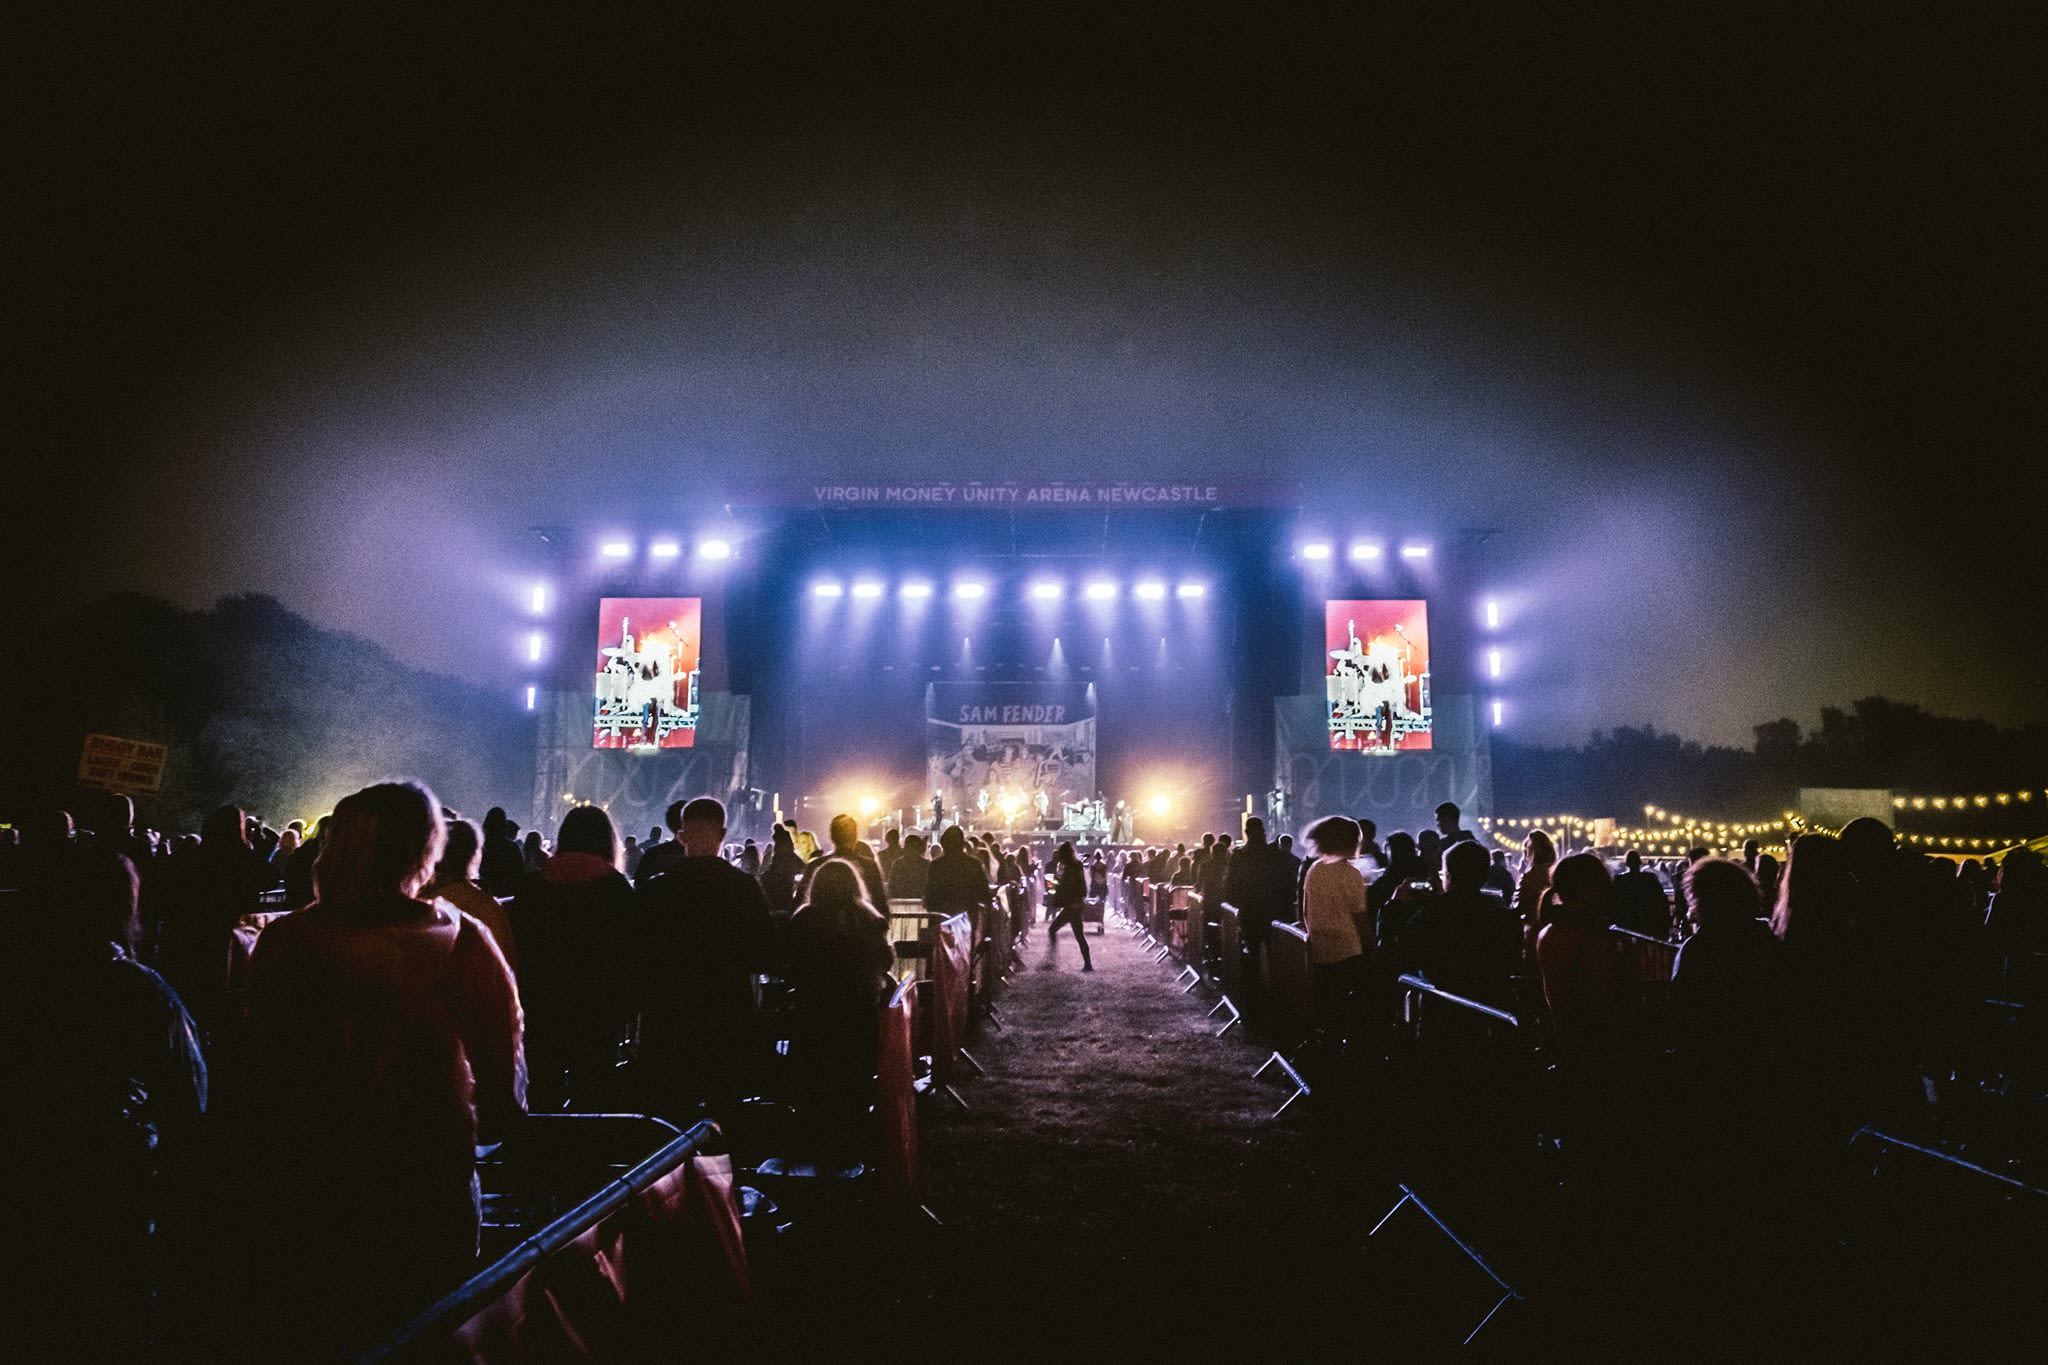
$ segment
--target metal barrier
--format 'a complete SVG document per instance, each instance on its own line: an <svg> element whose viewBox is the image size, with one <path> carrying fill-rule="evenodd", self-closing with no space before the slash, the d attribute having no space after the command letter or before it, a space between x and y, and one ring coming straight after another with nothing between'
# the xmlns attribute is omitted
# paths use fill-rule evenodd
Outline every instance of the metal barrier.
<svg viewBox="0 0 2048 1365"><path fill-rule="evenodd" d="M1882 1165L1886 1157L1895 1152L1903 1152L1940 1165L1954 1174L1982 1180L1998 1187L2005 1196L2048 1214L2048 1190L2031 1184L2026 1181L1971 1162L1961 1157L1889 1134L1870 1126L1857 1129L1850 1142L1851 1148L1875 1146L1878 1150L1872 1160L1873 1172Z"/></svg>
<svg viewBox="0 0 2048 1365"><path fill-rule="evenodd" d="M1434 999L1512 1028L1520 1028L1522 1022L1514 1013L1437 988L1421 976L1406 974L1398 978L1398 985L1404 990L1404 1019L1411 1024L1418 1022L1419 1015L1412 1007L1419 996Z"/></svg>
<svg viewBox="0 0 2048 1365"><path fill-rule="evenodd" d="M1624 970L1638 983L1670 983L1681 945L1625 928L1619 925L1610 925L1609 930L1622 947Z"/></svg>
<svg viewBox="0 0 2048 1365"><path fill-rule="evenodd" d="M1399 1185L1400 1197L1368 1234L1368 1248L1385 1246L1388 1271L1382 1283L1399 1291L1389 1300L1386 1326L1397 1356L1415 1350L1431 1354L1457 1346L1470 1346L1512 1305L1522 1302L1522 1296L1405 1183ZM1398 1217L1411 1208L1420 1219Z"/></svg>
<svg viewBox="0 0 2048 1365"><path fill-rule="evenodd" d="M702 1121L676 1136L530 1236L386 1338L360 1353L355 1359L361 1365L400 1359L421 1346L437 1341L471 1319L549 1257L562 1250L692 1158L719 1133L714 1123Z"/></svg>

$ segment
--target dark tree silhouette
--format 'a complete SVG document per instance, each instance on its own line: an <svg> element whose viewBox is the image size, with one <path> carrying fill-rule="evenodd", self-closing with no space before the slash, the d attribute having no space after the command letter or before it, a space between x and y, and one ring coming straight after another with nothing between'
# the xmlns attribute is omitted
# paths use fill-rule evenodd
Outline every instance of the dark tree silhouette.
<svg viewBox="0 0 2048 1365"><path fill-rule="evenodd" d="M346 792L393 773L421 776L449 803L479 812L494 804L523 804L531 784L529 723L508 689L496 690L404 666L381 648L352 635L320 628L265 595L226 597L209 610L189 611L147 596L117 595L68 616L16 626L8 657L21 661L0 682L0 810L15 815L52 804L77 808L87 796L72 784L84 735L97 732L167 744L170 749L163 792L137 798L140 817L163 829L190 830L210 807L232 800L276 822L323 813Z"/></svg>

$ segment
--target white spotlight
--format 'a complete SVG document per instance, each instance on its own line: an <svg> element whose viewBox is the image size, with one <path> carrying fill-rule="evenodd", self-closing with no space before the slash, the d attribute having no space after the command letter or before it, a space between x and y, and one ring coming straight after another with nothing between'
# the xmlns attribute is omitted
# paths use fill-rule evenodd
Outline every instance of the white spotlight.
<svg viewBox="0 0 2048 1365"><path fill-rule="evenodd" d="M622 559L629 557L632 551L632 544L627 541L611 541L603 544L601 548L602 555L607 558Z"/></svg>
<svg viewBox="0 0 2048 1365"><path fill-rule="evenodd" d="M1048 581L1040 581L1032 585L1029 590L1031 596L1035 599L1043 601L1055 600L1062 596L1062 586L1056 582Z"/></svg>
<svg viewBox="0 0 2048 1365"><path fill-rule="evenodd" d="M1084 590L1084 594L1089 600L1102 601L1115 599L1117 589L1114 582L1103 580L1098 580L1089 583Z"/></svg>
<svg viewBox="0 0 2048 1365"><path fill-rule="evenodd" d="M1406 544L1401 547L1400 553L1403 559L1416 560L1428 558L1430 554L1430 549L1427 545L1415 544Z"/></svg>
<svg viewBox="0 0 2048 1365"><path fill-rule="evenodd" d="M1490 648L1487 652L1488 671L1490 677L1497 679L1502 676L1502 651L1498 648Z"/></svg>
<svg viewBox="0 0 2048 1365"><path fill-rule="evenodd" d="M1504 703L1498 699L1491 703L1492 721L1493 726L1497 728L1502 726L1504 718Z"/></svg>
<svg viewBox="0 0 2048 1365"><path fill-rule="evenodd" d="M836 581L827 580L814 584L812 591L815 596L822 598L836 598L842 596L844 591L843 585Z"/></svg>
<svg viewBox="0 0 2048 1365"><path fill-rule="evenodd" d="M883 592L883 584L873 581L861 581L855 583L852 588L852 594L855 598L866 599L872 599L879 598Z"/></svg>
<svg viewBox="0 0 2048 1365"><path fill-rule="evenodd" d="M536 709L537 697L537 686L529 684L525 690L525 705L527 710L531 711Z"/></svg>
<svg viewBox="0 0 2048 1365"><path fill-rule="evenodd" d="M542 656L544 641L542 634L538 632L534 632L529 635L528 646L528 656L530 662L539 662Z"/></svg>
<svg viewBox="0 0 2048 1365"><path fill-rule="evenodd" d="M933 586L928 582L914 581L904 583L899 590L901 596L907 599L925 599L931 597L933 593Z"/></svg>
<svg viewBox="0 0 2048 1365"><path fill-rule="evenodd" d="M964 581L956 584L953 590L954 596L961 599L976 600L984 598L987 593L987 584L977 581Z"/></svg>
<svg viewBox="0 0 2048 1365"><path fill-rule="evenodd" d="M1332 546L1327 542L1320 542L1305 543L1301 549L1301 554L1304 559L1315 561L1328 561L1332 555Z"/></svg>
<svg viewBox="0 0 2048 1365"><path fill-rule="evenodd" d="M659 541L650 545L650 556L659 559L673 559L678 557L680 553L680 545L674 541Z"/></svg>
<svg viewBox="0 0 2048 1365"><path fill-rule="evenodd" d="M710 538L698 542L698 556L707 560L722 561L730 558L733 553L733 546L728 540L717 538Z"/></svg>
<svg viewBox="0 0 2048 1365"><path fill-rule="evenodd" d="M532 613L537 615L545 612L547 600L547 585L538 583L532 586L530 597L530 606Z"/></svg>
<svg viewBox="0 0 2048 1365"><path fill-rule="evenodd" d="M1166 595L1166 584L1158 581L1146 581L1135 585L1134 594L1139 599L1150 601L1162 600Z"/></svg>
<svg viewBox="0 0 2048 1365"><path fill-rule="evenodd" d="M1379 560L1384 550L1380 544L1373 542L1355 542L1350 549L1350 556L1352 560L1361 562Z"/></svg>
<svg viewBox="0 0 2048 1365"><path fill-rule="evenodd" d="M1485 621L1488 629L1497 629L1500 624L1500 611L1498 601L1490 599L1485 602Z"/></svg>
<svg viewBox="0 0 2048 1365"><path fill-rule="evenodd" d="M1205 596L1206 588L1204 584L1197 582L1181 582L1176 589L1176 596L1182 599L1198 599Z"/></svg>

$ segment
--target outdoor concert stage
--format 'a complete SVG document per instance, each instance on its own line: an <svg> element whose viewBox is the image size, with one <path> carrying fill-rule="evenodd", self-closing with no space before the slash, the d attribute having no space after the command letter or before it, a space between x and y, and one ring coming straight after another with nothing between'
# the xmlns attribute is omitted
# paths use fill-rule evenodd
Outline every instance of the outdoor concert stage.
<svg viewBox="0 0 2048 1365"><path fill-rule="evenodd" d="M1335 811L1414 828L1446 799L1477 815L1490 811L1488 728L1501 720L1501 625L1480 534L1405 525L1396 516L1317 511L1294 492L1184 484L1066 483L1033 485L832 485L577 528L538 528L527 544L516 627L536 763L530 826L550 829L572 802L605 804L625 831L645 833L672 800L709 793L727 801L736 835L761 836L778 811L817 831L841 809L912 828L959 820L971 828L1076 829L1152 842L1236 827L1245 806L1288 829Z"/></svg>

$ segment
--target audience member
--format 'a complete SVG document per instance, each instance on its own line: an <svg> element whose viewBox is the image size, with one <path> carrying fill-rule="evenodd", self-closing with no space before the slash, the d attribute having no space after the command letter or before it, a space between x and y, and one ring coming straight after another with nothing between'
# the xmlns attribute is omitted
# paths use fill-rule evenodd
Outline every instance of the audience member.
<svg viewBox="0 0 2048 1365"><path fill-rule="evenodd" d="M1613 882L1604 863L1596 855L1580 853L1560 861L1538 917L1544 922L1537 939L1536 958L1545 996L1561 1037L1608 1040L1616 1027L1621 1000L1621 964L1619 948L1609 932L1614 912Z"/></svg>
<svg viewBox="0 0 2048 1365"><path fill-rule="evenodd" d="M828 1155L844 1160L860 1150L859 1133L871 1097L878 1030L876 1013L893 959L885 915L866 898L858 869L850 861L834 858L822 864L808 882L806 899L789 921L786 944L796 1011L789 1052L805 1103L822 1132ZM979 868L961 849L948 849L965 860L978 872ZM946 836L959 834L956 826L947 829Z"/></svg>
<svg viewBox="0 0 2048 1365"><path fill-rule="evenodd" d="M199 850L169 878L161 908L157 965L204 1030L223 1024L229 986L230 939L242 918L258 910L260 893L269 885L269 873L248 843L243 810L231 805L217 808L204 820Z"/></svg>
<svg viewBox="0 0 2048 1365"><path fill-rule="evenodd" d="M459 818L447 822L444 849L431 881L419 893L420 900L442 900L478 920L489 932L506 962L516 970L518 960L509 917L503 904L483 890L480 883L481 839L476 825Z"/></svg>
<svg viewBox="0 0 2048 1365"><path fill-rule="evenodd" d="M980 907L992 902L993 894L981 861L966 852L966 837L958 825L947 826L940 836L941 855L932 862L927 872L924 904L928 910L948 916L963 913L978 915Z"/></svg>
<svg viewBox="0 0 2048 1365"><path fill-rule="evenodd" d="M298 909L311 903L314 897L313 882L313 869L321 848L328 817L322 815L312 823L311 832L287 858L283 876L286 906L290 909Z"/></svg>
<svg viewBox="0 0 2048 1365"><path fill-rule="evenodd" d="M10 924L11 949L0 999L0 1094L7 1096L8 1116L0 1126L0 1190L18 1253L11 1267L6 1355L19 1359L142 1360L153 1330L152 1291L162 1269L150 1255L177 1203L173 1187L187 1176L209 1081L195 1027L172 987L134 957L139 935L136 873L129 858L102 848L80 848L55 863Z"/></svg>
<svg viewBox="0 0 2048 1365"><path fill-rule="evenodd" d="M1435 811L1435 831L1439 836L1440 846L1447 851L1449 847L1459 842L1474 841L1474 836L1461 826L1461 810L1457 804L1447 801L1438 806Z"/></svg>
<svg viewBox="0 0 2048 1365"><path fill-rule="evenodd" d="M1551 887L1553 867L1558 863L1556 849L1548 833L1540 829L1531 829L1525 838L1523 852L1524 869L1517 886L1513 909L1527 930L1533 931L1540 927L1543 903Z"/></svg>
<svg viewBox="0 0 2048 1365"><path fill-rule="evenodd" d="M260 1250L257 1282L239 1286L252 1310L279 1312L278 1322L302 1341L321 1322L341 1340L397 1320L468 1274L478 1249L479 1205L474 1145L501 1139L526 1102L519 998L509 969L485 928L461 911L416 899L441 852L444 834L437 801L420 785L387 782L350 795L334 811L315 873L316 903L271 925L260 938L253 962L250 1031L255 1057L250 1185L265 1217L246 1226Z"/></svg>
<svg viewBox="0 0 2048 1365"><path fill-rule="evenodd" d="M803 859L796 849L792 832L787 824L778 824L772 829L771 854L760 875L764 896L772 914L789 914L797 904L797 888L804 870ZM681 812L678 808L677 817L679 823Z"/></svg>
<svg viewBox="0 0 2048 1365"><path fill-rule="evenodd" d="M1489 869L1485 881L1485 889L1501 897L1504 904L1512 905L1516 889L1516 879L1506 864L1506 854L1504 850L1496 849L1491 852Z"/></svg>
<svg viewBox="0 0 2048 1365"><path fill-rule="evenodd" d="M776 950L768 903L758 882L719 856L726 830L724 806L708 797L684 805L676 829L682 854L640 892L639 964L643 978L640 1064L644 1089L655 1111L676 1118L691 1118L694 1102L709 1099L728 1108L741 1097L753 1057L754 974L769 966Z"/></svg>
<svg viewBox="0 0 2048 1365"><path fill-rule="evenodd" d="M1402 887L1412 882L1433 881L1413 836L1403 831L1396 831L1388 836L1386 843L1386 862L1383 872L1369 886L1369 900L1375 914L1385 909Z"/></svg>
<svg viewBox="0 0 2048 1365"><path fill-rule="evenodd" d="M1625 871L1614 880L1616 923L1623 928L1658 939L1669 939L1672 929L1671 908L1662 883L1655 873L1643 870L1640 852L1631 848L1625 856Z"/></svg>
<svg viewBox="0 0 2048 1365"><path fill-rule="evenodd" d="M1294 921L1294 865L1296 860L1268 842L1265 822L1255 817L1245 822L1245 843L1233 857L1224 882L1223 899L1239 911L1240 939L1249 969L1244 978L1257 991L1261 966L1273 923Z"/></svg>
<svg viewBox="0 0 2048 1365"><path fill-rule="evenodd" d="M1070 926L1081 951L1084 972L1092 972L1092 957L1082 918L1087 895L1086 872L1075 853L1072 843L1063 841L1057 848L1051 867L1052 882L1048 893L1052 912L1048 926L1048 944L1056 949L1059 929Z"/></svg>
<svg viewBox="0 0 2048 1365"><path fill-rule="evenodd" d="M495 897L512 896L520 890L528 869L519 845L512 835L506 813L502 807L493 807L486 813L482 826L482 844L480 862L480 883L487 892Z"/></svg>
<svg viewBox="0 0 2048 1365"><path fill-rule="evenodd" d="M1994 950L2013 962L2029 954L2048 953L2048 870L2040 853L2027 846L2010 850L1998 865L1985 922Z"/></svg>
<svg viewBox="0 0 2048 1365"><path fill-rule="evenodd" d="M665 809L664 818L674 838L662 841L643 852L637 873L633 877L636 886L644 888L656 877L665 873L687 856L681 841L681 822L686 803L676 800Z"/></svg>
<svg viewBox="0 0 2048 1365"><path fill-rule="evenodd" d="M1444 854L1447 890L1425 901L1402 939L1401 951L1428 981L1446 991L1505 1009L1512 1004L1511 979L1523 953L1521 925L1502 899L1484 888L1489 861L1486 851L1474 840L1455 841Z"/></svg>
<svg viewBox="0 0 2048 1365"><path fill-rule="evenodd" d="M930 864L927 856L926 840L922 834L913 833L905 840L901 853L886 877L891 899L923 901Z"/></svg>
<svg viewBox="0 0 2048 1365"><path fill-rule="evenodd" d="M520 958L519 992L526 1011L527 1047L535 1109L555 1110L572 1101L583 1108L603 1100L637 1001L632 999L634 892L620 869L623 854L614 826L602 807L578 806L564 817L554 854L511 903L510 919Z"/></svg>
<svg viewBox="0 0 2048 1365"><path fill-rule="evenodd" d="M1692 865L1686 873L1687 897L1695 931L1680 950L1670 987L1677 1043L1696 1070L1717 1080L1757 1080L1756 1068L1775 1055L1785 1026L1786 984L1782 944L1759 918L1761 899L1756 883L1742 864L1710 857Z"/></svg>
<svg viewBox="0 0 2048 1365"><path fill-rule="evenodd" d="M1303 894L1303 920L1308 933L1316 1015L1325 1026L1342 1027L1349 1021L1355 995L1364 986L1365 945L1374 941L1373 922L1367 903L1365 879L1352 862L1358 854L1359 826L1347 817L1333 815L1315 823L1306 833L1318 856L1307 870Z"/></svg>
<svg viewBox="0 0 2048 1365"><path fill-rule="evenodd" d="M1360 851L1359 856L1381 868L1386 868L1388 860L1387 855L1378 841L1376 824L1372 820L1361 817L1356 820L1361 830Z"/></svg>

